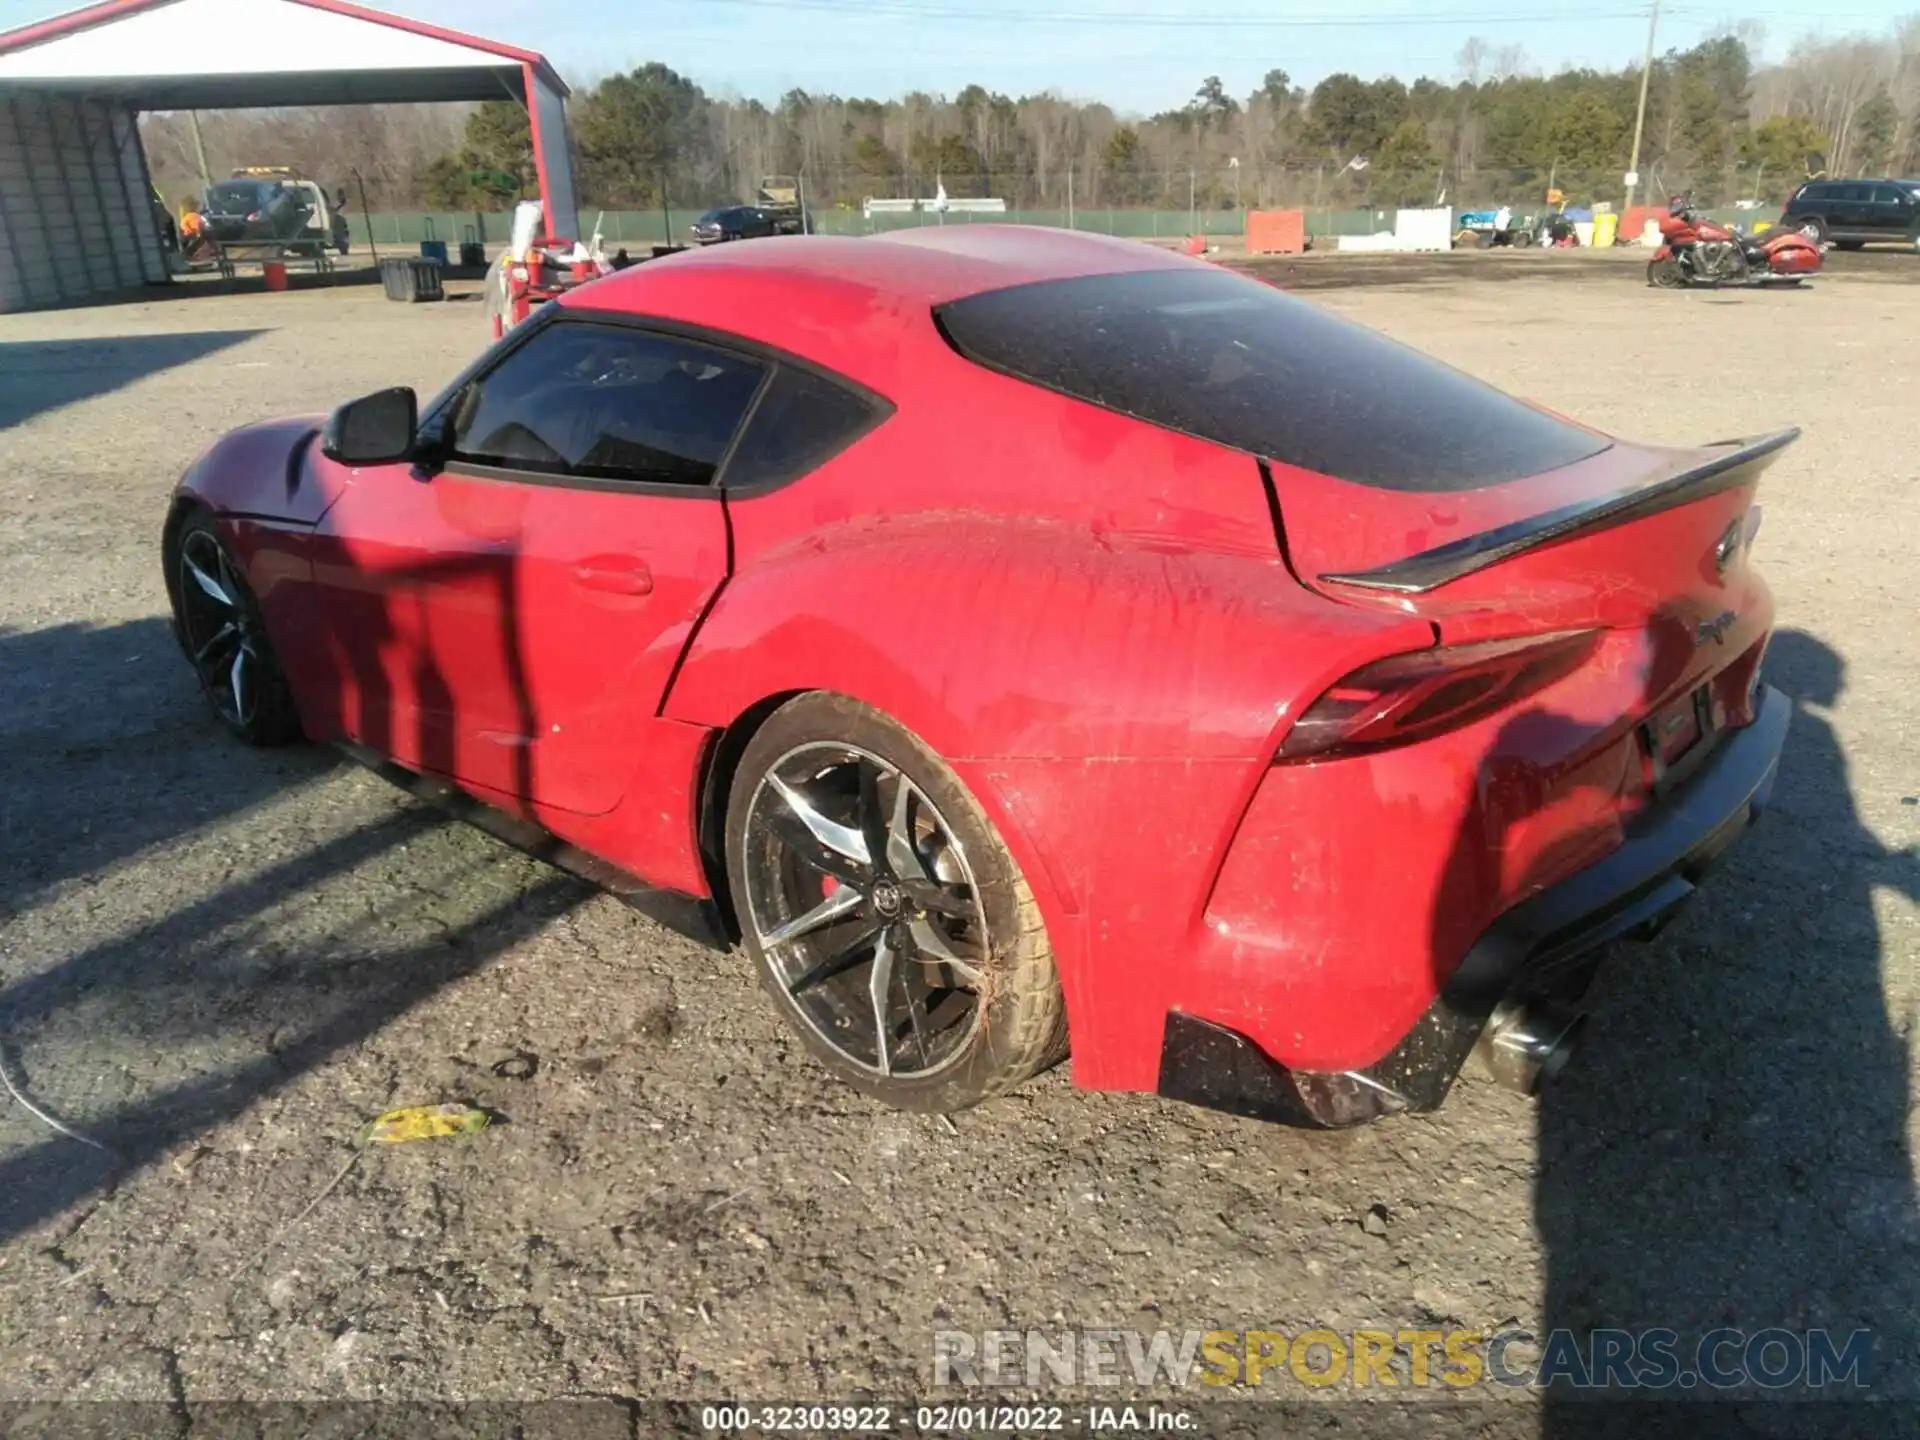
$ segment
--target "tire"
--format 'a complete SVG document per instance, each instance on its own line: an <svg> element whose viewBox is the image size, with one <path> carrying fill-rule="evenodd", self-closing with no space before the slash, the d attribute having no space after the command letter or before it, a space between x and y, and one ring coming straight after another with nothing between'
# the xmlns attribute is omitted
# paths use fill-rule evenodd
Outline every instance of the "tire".
<svg viewBox="0 0 1920 1440"><path fill-rule="evenodd" d="M725 822L725 864L744 942L777 1009L828 1070L864 1094L900 1109L953 1112L1000 1095L1059 1062L1067 1053L1066 1015L1049 941L1033 895L985 813L949 768L925 744L881 714L845 697L813 692L776 710L750 741L733 776ZM879 845L880 865L863 863Z"/></svg>
<svg viewBox="0 0 1920 1440"><path fill-rule="evenodd" d="M1673 289L1684 288L1686 282L1678 261L1671 257L1664 259L1656 259L1649 262L1647 268L1647 282L1650 287L1661 289Z"/></svg>
<svg viewBox="0 0 1920 1440"><path fill-rule="evenodd" d="M1511 244L1517 248L1532 248L1536 243L1537 238L1533 231L1522 229L1512 233Z"/></svg>
<svg viewBox="0 0 1920 1440"><path fill-rule="evenodd" d="M1830 232L1825 222L1817 217L1808 217L1797 222L1796 227L1800 234L1816 245L1825 243Z"/></svg>
<svg viewBox="0 0 1920 1440"><path fill-rule="evenodd" d="M210 514L197 509L169 533L162 554L176 637L220 723L242 741L257 746L282 746L301 738L295 701L271 644L257 602Z"/></svg>

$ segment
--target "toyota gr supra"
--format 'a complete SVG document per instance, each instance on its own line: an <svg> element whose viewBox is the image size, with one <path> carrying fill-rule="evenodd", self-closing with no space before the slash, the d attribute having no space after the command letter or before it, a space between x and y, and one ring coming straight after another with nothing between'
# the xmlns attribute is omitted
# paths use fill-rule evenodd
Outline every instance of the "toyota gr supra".
<svg viewBox="0 0 1920 1440"><path fill-rule="evenodd" d="M1770 793L1790 707L1760 679L1773 605L1751 562L1757 481L1794 435L1666 449L1620 441L1522 401L1248 277L1127 241L984 225L878 239L807 237L694 251L602 278L543 308L430 400L383 389L320 419L273 420L226 436L185 473L164 526L164 565L179 638L221 720L247 742L331 742L751 958L776 1006L827 1068L899 1107L951 1110L1007 1090L1068 1055L1079 1086L1144 1091L1285 1122L1331 1128L1438 1105L1469 1057L1526 1090L1565 1059L1583 995L1609 941L1651 934L1760 812Z"/></svg>

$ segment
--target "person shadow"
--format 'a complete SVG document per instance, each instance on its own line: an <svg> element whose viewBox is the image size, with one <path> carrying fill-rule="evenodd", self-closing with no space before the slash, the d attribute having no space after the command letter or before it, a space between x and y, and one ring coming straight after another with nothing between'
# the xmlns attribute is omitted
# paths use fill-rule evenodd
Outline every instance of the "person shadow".
<svg viewBox="0 0 1920 1440"><path fill-rule="evenodd" d="M1912 1016L1890 1017L1882 971L1881 892L1920 900L1920 866L1913 849L1891 850L1862 822L1832 712L1845 688L1844 660L1816 636L1788 629L1775 635L1765 666L1767 678L1795 707L1770 805L1757 826L1732 848L1682 917L1651 944L1621 948L1597 971L1581 1053L1539 1096L1535 1216L1547 1263L1539 1339L1567 1330L1590 1358L1597 1330L1673 1330L1679 1371L1657 1388L1546 1387L1540 1432L1548 1440L1620 1435L1920 1434L1920 1237L1909 1134ZM1815 1387L1805 1365L1781 1380L1793 1352L1777 1346L1759 1361L1776 1383L1714 1384L1751 1357L1745 1342L1767 1330L1799 1337L1824 1329L1836 1353L1859 1331L1870 1332L1860 1370ZM1717 1350L1718 1376L1694 1372L1701 1342L1727 1330L1740 1337Z"/></svg>

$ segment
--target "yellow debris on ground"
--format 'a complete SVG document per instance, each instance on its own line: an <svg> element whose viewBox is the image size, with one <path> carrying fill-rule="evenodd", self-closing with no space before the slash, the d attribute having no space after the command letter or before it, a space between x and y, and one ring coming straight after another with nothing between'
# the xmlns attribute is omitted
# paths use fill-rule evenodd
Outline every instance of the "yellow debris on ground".
<svg viewBox="0 0 1920 1440"><path fill-rule="evenodd" d="M386 1112L370 1123L362 1143L393 1144L477 1133L487 1127L491 1118L488 1112L458 1103L407 1107Z"/></svg>

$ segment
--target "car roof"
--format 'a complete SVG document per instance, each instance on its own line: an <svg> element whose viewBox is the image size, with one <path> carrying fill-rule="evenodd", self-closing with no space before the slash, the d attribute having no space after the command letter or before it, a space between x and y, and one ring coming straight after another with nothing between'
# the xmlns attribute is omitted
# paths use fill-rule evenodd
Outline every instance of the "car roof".
<svg viewBox="0 0 1920 1440"><path fill-rule="evenodd" d="M800 355L887 394L907 352L920 345L947 350L931 320L934 307L966 296L1045 280L1207 265L1143 242L1039 227L993 224L921 227L877 237L789 236L684 251L603 277L556 302L569 313L612 312L652 317L724 331Z"/></svg>

